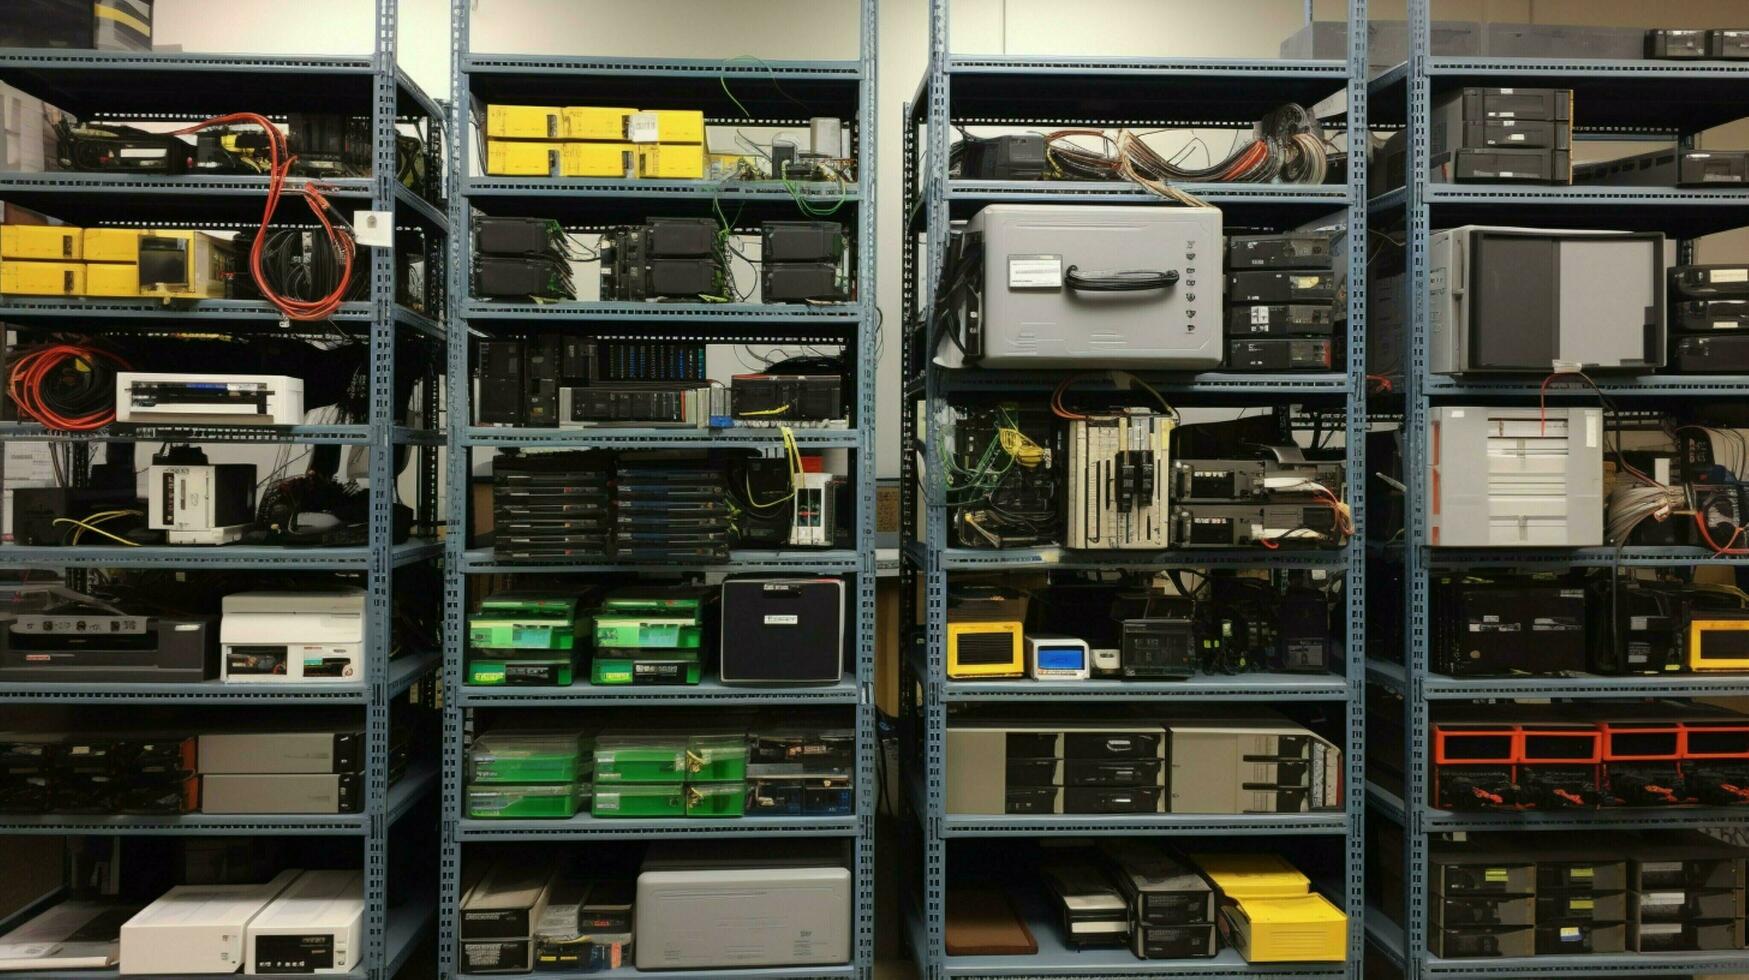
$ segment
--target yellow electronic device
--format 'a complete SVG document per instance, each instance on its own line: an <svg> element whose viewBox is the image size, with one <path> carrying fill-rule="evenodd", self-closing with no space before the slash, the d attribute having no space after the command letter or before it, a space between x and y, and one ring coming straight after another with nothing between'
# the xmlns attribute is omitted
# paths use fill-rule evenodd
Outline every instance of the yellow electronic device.
<svg viewBox="0 0 1749 980"><path fill-rule="evenodd" d="M626 119L638 111L631 108L599 107L567 107L562 112L561 134L564 139L573 140L623 142L627 140Z"/></svg>
<svg viewBox="0 0 1749 980"><path fill-rule="evenodd" d="M703 179L705 172L705 154L701 144L638 144L637 149L639 165L638 171L640 177L658 179Z"/></svg>
<svg viewBox="0 0 1749 980"><path fill-rule="evenodd" d="M42 260L75 262L83 259L83 240L82 229L63 226L5 225L0 227L0 259L15 260Z"/></svg>
<svg viewBox="0 0 1749 980"><path fill-rule="evenodd" d="M625 122L625 138L636 143L679 144L703 144L705 140L705 125L702 110L645 110L628 115Z"/></svg>
<svg viewBox="0 0 1749 980"><path fill-rule="evenodd" d="M1227 899L1236 900L1288 898L1307 895L1311 883L1306 876L1281 856L1269 853L1223 853L1219 854L1191 854L1190 858L1203 874Z"/></svg>
<svg viewBox="0 0 1749 980"><path fill-rule="evenodd" d="M561 172L561 157L564 144L553 142L528 142L497 140L488 140L485 173L494 176L551 176Z"/></svg>
<svg viewBox="0 0 1749 980"><path fill-rule="evenodd" d="M0 294L27 296L85 296L85 265L77 262L65 262L0 260Z"/></svg>
<svg viewBox="0 0 1749 980"><path fill-rule="evenodd" d="M1021 677L1025 675L1025 661L1022 623L1018 621L968 621L947 623L947 656L946 671L949 678L960 679Z"/></svg>
<svg viewBox="0 0 1749 980"><path fill-rule="evenodd" d="M1219 923L1222 939L1248 962L1340 962L1346 958L1347 916L1321 895L1306 894L1293 897L1246 899L1221 906Z"/></svg>
<svg viewBox="0 0 1749 980"><path fill-rule="evenodd" d="M138 275L140 296L173 299L217 299L226 297L228 277L236 271L236 248L234 242L201 231L153 229L141 232L139 239Z"/></svg>
<svg viewBox="0 0 1749 980"><path fill-rule="evenodd" d="M139 259L139 240L143 233L141 229L115 228L90 228L83 231L83 255L86 262L123 263L137 263Z"/></svg>
<svg viewBox="0 0 1749 980"><path fill-rule="evenodd" d="M1690 619L1688 632L1687 665L1693 671L1736 671L1749 670L1749 611L1739 612L1709 610L1704 615L1697 613Z"/></svg>
<svg viewBox="0 0 1749 980"><path fill-rule="evenodd" d="M92 262L85 265L85 295L91 297L116 298L135 298L141 296L138 262Z"/></svg>
<svg viewBox="0 0 1749 980"><path fill-rule="evenodd" d="M577 142L563 144L562 157L562 176L570 177L624 178L637 176L637 155L631 144L603 142Z"/></svg>
<svg viewBox="0 0 1749 980"><path fill-rule="evenodd" d="M491 138L547 140L562 138L562 113L566 111L556 107L512 105L488 105L486 135Z"/></svg>

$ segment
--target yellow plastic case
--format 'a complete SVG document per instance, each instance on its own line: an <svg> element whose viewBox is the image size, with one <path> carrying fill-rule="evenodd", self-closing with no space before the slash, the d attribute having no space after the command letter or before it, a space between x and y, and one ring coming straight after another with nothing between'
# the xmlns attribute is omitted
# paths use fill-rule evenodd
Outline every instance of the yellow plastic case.
<svg viewBox="0 0 1749 980"><path fill-rule="evenodd" d="M137 263L127 262L100 262L87 264L85 268L85 295L92 297L140 297L139 272Z"/></svg>
<svg viewBox="0 0 1749 980"><path fill-rule="evenodd" d="M562 110L561 134L564 139L621 142L627 140L626 119L638 110L627 108L602 107L567 107Z"/></svg>
<svg viewBox="0 0 1749 980"><path fill-rule="evenodd" d="M637 156L631 144L599 142L595 143L564 143L562 154L562 175L568 177L620 178L637 176Z"/></svg>
<svg viewBox="0 0 1749 980"><path fill-rule="evenodd" d="M0 294L31 296L85 296L85 265L75 262L63 262L0 260Z"/></svg>
<svg viewBox="0 0 1749 980"><path fill-rule="evenodd" d="M486 174L497 176L551 176L559 172L561 153L564 144L547 142L518 142L489 139L486 166Z"/></svg>
<svg viewBox="0 0 1749 980"><path fill-rule="evenodd" d="M154 230L140 233L139 296L181 299L218 299L226 296L226 277L235 270L235 246L233 242L204 232L189 230ZM166 277L150 283L145 282L152 275Z"/></svg>
<svg viewBox="0 0 1749 980"><path fill-rule="evenodd" d="M1230 854L1191 854L1189 859L1226 898L1236 900L1289 898L1308 894L1310 883L1308 877L1279 855L1264 853L1234 853Z"/></svg>
<svg viewBox="0 0 1749 980"><path fill-rule="evenodd" d="M566 111L556 107L549 107L514 105L489 105L487 111L487 137L494 138L545 140L562 138L562 114Z"/></svg>
<svg viewBox="0 0 1749 980"><path fill-rule="evenodd" d="M1696 671L1736 671L1749 670L1749 615L1709 613L1697 616L1690 621L1687 663L1690 669Z"/></svg>
<svg viewBox="0 0 1749 980"><path fill-rule="evenodd" d="M0 225L0 259L67 261L80 261L83 257L82 229L62 226Z"/></svg>
<svg viewBox="0 0 1749 980"><path fill-rule="evenodd" d="M659 144L703 144L705 140L705 128L703 112L696 110L645 110L637 113L626 124L627 137L636 142L647 142L648 127L653 121L655 132L653 141Z"/></svg>
<svg viewBox="0 0 1749 980"><path fill-rule="evenodd" d="M90 228L83 231L83 255L86 262L114 262L137 263L139 255L139 240L142 233L141 229L107 228Z"/></svg>
<svg viewBox="0 0 1749 980"><path fill-rule="evenodd" d="M988 621L984 622L951 622L947 624L947 676L954 679L1022 677L1025 673L1023 627L1019 621ZM1008 656L998 661L977 663L963 663L961 657L961 642L966 637L987 637L993 635L1007 642Z"/></svg>
<svg viewBox="0 0 1749 980"><path fill-rule="evenodd" d="M637 147L639 163L639 176L650 179L703 179L705 170L705 156L702 145L654 145L644 144Z"/></svg>
<svg viewBox="0 0 1749 980"><path fill-rule="evenodd" d="M1222 907L1222 936L1247 962L1340 962L1346 958L1347 916L1320 894L1308 894L1290 898L1246 899Z"/></svg>

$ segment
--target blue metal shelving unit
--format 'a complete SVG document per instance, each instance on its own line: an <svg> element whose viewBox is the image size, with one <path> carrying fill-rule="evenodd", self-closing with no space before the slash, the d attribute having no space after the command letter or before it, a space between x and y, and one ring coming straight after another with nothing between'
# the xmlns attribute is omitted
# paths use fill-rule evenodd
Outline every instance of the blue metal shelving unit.
<svg viewBox="0 0 1749 980"><path fill-rule="evenodd" d="M1430 183L1426 175L1433 96L1464 85L1561 87L1575 90L1577 138L1689 141L1698 131L1742 117L1749 66L1743 63L1513 59L1433 56L1429 46L1431 0L1409 0L1410 58L1368 84L1374 125L1408 127L1407 186L1372 199L1368 212L1376 225L1406 231L1411 326L1401 404L1409 491L1403 545L1380 549L1375 559L1403 564L1407 645L1402 663L1369 659L1367 682L1403 700L1404 784L1401 791L1369 783L1366 794L1371 812L1404 830L1404 908L1369 910L1366 928L1368 946L1409 977L1476 977L1686 976L1749 971L1749 952L1443 959L1428 952L1427 858L1430 836L1471 831L1569 831L1682 828L1741 830L1749 826L1749 811L1703 807L1531 813L1438 811L1418 801L1427 799L1431 747L1427 735L1435 702L1507 698L1625 699L1714 697L1749 693L1749 683L1732 676L1456 678L1430 673L1426 611L1431 571L1460 568L1680 567L1739 564L1743 559L1692 548L1432 549L1420 544L1426 523L1427 413L1432 402L1536 404L1538 385L1533 381L1441 377L1427 371L1429 230L1468 223L1658 230L1678 240L1678 253L1688 259L1694 237L1749 225L1749 197L1739 190L1638 187L1500 187ZM1632 410L1660 400L1739 399L1749 394L1749 381L1739 376L1648 376L1598 378L1609 399L1633 399ZM1595 400L1595 394L1557 381L1548 391L1549 400Z"/></svg>
<svg viewBox="0 0 1749 980"><path fill-rule="evenodd" d="M855 548L823 551L736 551L727 565L534 565L497 563L490 549L466 548L472 451L577 448L647 449L720 448L782 451L777 430L529 429L474 426L469 384L450 385L446 576L442 887L439 897L441 974L456 977L456 926L464 847L477 843L823 836L852 841L856 904L852 960L843 966L703 971L714 977L870 980L874 956L873 825L876 796L874 706L874 387L879 317L875 302L876 0L858 2L859 56L843 61L774 61L535 55L472 52L469 0L452 0L449 253L449 377L469 378L471 336L545 329L587 329L726 344L844 344L854 349L857 368L853 428L793 430L800 448L850 450L855 478ZM790 190L774 182L504 178L473 174L473 123L487 103L646 105L705 108L707 121L792 126L798 109L777 90L840 114L858 162L856 185L797 183L796 195L824 206L843 200L841 213L854 229L858 300L818 306L746 303L504 302L471 299L471 218L475 213L545 216L577 229L601 229L662 215L713 215L718 203L744 227L802 216ZM730 686L712 679L687 687L470 688L463 684L469 577L510 574L622 574L679 570L705 572L786 572L853 576L857 642L852 666L837 685L807 688ZM462 815L464 757L475 710L676 707L827 707L853 714L857 743L856 813L844 818L744 818L734 821L595 819L585 814L569 820L472 820ZM590 977L660 980L696 977L701 971L640 971L628 966ZM723 96L731 85L754 118L744 121Z"/></svg>
<svg viewBox="0 0 1749 980"><path fill-rule="evenodd" d="M949 0L930 0L930 63L905 114L905 366L902 455L901 623L912 630L900 683L906 738L904 789L921 847L920 882L903 896L906 933L924 979L1023 977L1039 980L1122 976L1359 978L1362 943L1362 753L1365 380L1366 158L1366 0L1348 0L1349 59L1304 61L956 55L948 46ZM1282 229L1335 218L1349 240L1347 364L1325 374L1146 373L1146 380L1176 404L1205 406L1313 403L1342 414L1348 454L1348 492L1358 531L1345 549L1328 552L1176 549L1153 553L1078 553L1055 547L987 551L949 546L947 508L938 481L924 486L920 475L944 471L937 440L923 440L917 426L945 424L947 407L969 397L1046 397L1064 373L938 369L914 348L914 325L921 322L943 272L951 224L992 203L1159 203L1159 198L1127 183L950 180L948 162L953 125L1155 127L1234 124L1250 121L1283 102L1313 105L1340 93L1346 100L1350 162L1346 185L1192 184L1184 189L1221 208L1228 226ZM1139 960L1127 952L1074 951L1063 945L1047 910L1021 902L1040 949L1033 957L946 956L944 939L948 844L951 839L1088 835L1332 837L1341 842L1345 876L1333 896L1349 915L1348 962L1328 964L1247 964L1230 950L1211 960ZM1161 703L1326 702L1344 705L1347 797L1341 813L1227 816L1160 814L1143 817L952 815L945 812L945 736L948 704L1067 705L1137 701ZM1347 642L1340 672L1327 677L1258 674L1196 678L1182 683L947 681L945 670L946 598L949 572L1069 569L1142 570L1173 567L1314 568L1346 574Z"/></svg>
<svg viewBox="0 0 1749 980"><path fill-rule="evenodd" d="M99 568L360 572L366 581L368 654L364 678L350 684L0 684L0 705L100 705L117 708L164 706L346 706L360 711L367 730L366 791L359 814L249 817L192 814L176 817L54 815L0 819L0 834L66 836L334 836L359 840L367 900L364 955L355 980L389 980L434 925L432 902L416 895L390 909L388 853L398 822L435 791L439 778L435 760L417 758L393 786L389 785L389 704L435 674L441 659L436 651L412 652L392 660L391 596L395 570L440 557L441 547L428 539L392 544L395 448L411 446L418 461L417 527L432 528L436 518L438 357L426 357L420 370L425 399L406 422L396 421L393 400L397 334L443 340L440 320L396 303L395 262L388 251L367 250L370 299L346 304L333 319L367 335L371 385L367 423L254 428L228 427L114 426L95 433L61 433L30 423L0 423L0 440L56 443L70 452L77 484L94 445L109 442L162 442L353 445L370 448L369 542L347 548L197 547L84 548L0 547L0 567L54 569L76 587ZM270 115L320 110L368 116L371 120L373 177L329 181L337 206L394 213L397 228L422 230L427 242L426 310L443 310L443 210L397 182L396 123L423 119L442 124L443 112L396 67L397 0L375 0L373 51L356 57L0 49L0 79L79 116L129 114L175 118L244 108ZM255 227L268 182L256 177L162 177L71 173L0 173L0 201L41 210L74 224L198 223L246 230ZM145 301L0 297L0 322L15 330L144 331L200 325L230 332L296 333L264 302L210 300L172 307ZM59 889L0 924L1 932L60 896ZM45 978L104 976L100 971L34 973ZM441 173L442 147L428 146L426 164Z"/></svg>

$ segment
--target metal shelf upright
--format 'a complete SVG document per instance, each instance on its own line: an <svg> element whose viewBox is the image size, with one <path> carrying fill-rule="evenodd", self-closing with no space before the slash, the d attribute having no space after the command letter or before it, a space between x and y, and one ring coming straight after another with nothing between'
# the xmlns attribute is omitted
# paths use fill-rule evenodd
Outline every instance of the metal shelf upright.
<svg viewBox="0 0 1749 980"><path fill-rule="evenodd" d="M905 708L902 792L915 814L922 861L920 885L901 896L905 932L924 979L1026 977L1033 980L1156 975L1183 977L1361 977L1362 911L1364 535L1366 180L1368 91L1365 83L1367 0L1347 0L1348 59L1299 61L1190 58L1050 57L956 54L948 49L950 0L931 0L929 62L913 100L905 106L904 371L901 582L901 698ZM1349 168L1344 184L1191 184L1184 189L1221 208L1227 226L1282 230L1321 220L1340 227L1348 242L1346 363L1328 374L1150 373L1147 380L1178 405L1312 404L1343 414L1348 492L1357 531L1343 549L1319 552L1178 549L1155 553L1085 553L1054 547L989 551L950 546L947 507L939 482L919 476L944 472L940 443L918 431L920 406L926 426L944 425L949 406L967 397L1045 398L1066 373L940 369L917 345L914 327L932 307L947 255L951 225L991 203L1156 204L1160 198L1127 183L949 179L950 134L958 126L1151 128L1241 125L1288 101L1310 106L1336 95L1345 100ZM1037 955L948 957L944 941L949 839L1089 835L1324 837L1339 841L1342 879L1328 884L1349 918L1346 963L1250 964L1228 949L1212 960L1140 960L1127 952L1075 951L1064 945L1046 911L1021 900L1040 945ZM1061 704L1070 710L1093 703L1151 702L1160 704L1318 702L1342 705L1345 793L1343 811L1328 814L1003 817L946 814L945 739L949 703ZM1301 568L1344 573L1345 647L1332 676L1199 677L1184 683L1047 682L949 682L945 670L947 589L949 572L1068 569L1144 570L1172 567Z"/></svg>
<svg viewBox="0 0 1749 980"><path fill-rule="evenodd" d="M345 304L332 321L368 334L369 416L362 424L252 428L213 426L114 426L95 432L57 432L32 423L0 422L0 442L48 442L68 452L74 485L83 485L93 445L117 442L162 442L349 445L369 448L369 530L366 544L344 548L220 547L0 547L0 568L50 569L77 587L97 568L343 572L361 574L367 587L367 654L364 678L351 684L197 684L0 683L0 705L102 705L120 709L177 706L191 712L228 706L351 706L361 711L367 734L365 794L357 814L255 817L190 814L175 818L62 815L6 819L0 834L163 836L338 836L358 839L365 880L365 943L355 980L390 980L435 923L430 899L416 894L389 908L389 840L399 821L433 793L439 780L435 760L415 758L394 786L389 783L390 704L423 680L433 679L441 660L436 650L411 651L391 662L393 581L397 569L439 558L440 548L430 539L393 543L397 450L410 451L418 461L415 528L430 533L437 519L438 391L442 327L437 319L397 302L396 263L391 249L363 249L370 298ZM198 118L243 109L281 117L290 112L319 111L367 116L372 136L372 177L332 180L336 206L392 214L395 227L425 233L425 311L443 310L443 249L436 247L448 223L439 208L398 181L397 123L443 123L443 113L396 65L398 0L374 0L372 51L357 55L269 55L0 48L0 80L80 117ZM0 174L0 201L40 210L76 225L210 224L250 233L259 219L267 178L153 176L36 172ZM300 335L265 302L210 300L175 306L145 301L0 296L0 324L23 335L76 327L94 334L201 327L213 331ZM421 395L406 420L396 420L396 368L419 371ZM424 356L396 365L397 340L403 335L425 338ZM0 923L1 933L62 896L59 888ZM441 146L427 146L426 166L442 167ZM46 977L107 975L84 970L33 974Z"/></svg>
<svg viewBox="0 0 1749 980"><path fill-rule="evenodd" d="M1749 63L1528 59L1434 56L1430 50L1431 0L1409 0L1410 59L1369 81L1373 124L1381 128L1408 125L1407 186L1373 198L1369 212L1375 226L1405 230L1410 329L1401 400L1407 497L1403 545L1380 549L1376 560L1403 564L1405 645L1402 662L1368 659L1367 682L1403 699L1404 767L1402 791L1376 784L1366 786L1370 810L1403 830L1403 908L1370 910L1365 922L1368 946L1408 977L1554 977L1700 974L1749 971L1749 952L1644 954L1445 959L1428 952L1429 907L1426 897L1430 836L1464 832L1690 828L1749 829L1749 811L1733 808L1614 809L1541 813L1451 812L1428 806L1431 712L1437 702L1497 699L1621 699L1714 697L1749 694L1749 679L1720 675L1457 678L1431 673L1427 611L1433 571L1480 566L1540 571L1580 567L1679 567L1738 564L1742 558L1682 547L1494 549L1433 549L1421 543L1427 522L1427 416L1433 404L1535 404L1541 394L1550 401L1594 403L1595 393L1557 380L1544 394L1535 381L1457 379L1428 372L1429 231L1469 223L1566 228L1657 230L1677 239L1680 261L1692 261L1695 238L1749 225L1749 196L1734 190L1612 186L1500 186L1434 183L1427 177L1433 98L1461 86L1549 86L1574 89L1576 138L1674 141L1689 147L1698 132L1743 117ZM1597 379L1611 400L1634 398L1631 408L1749 396L1749 377L1659 375Z"/></svg>
<svg viewBox="0 0 1749 980"><path fill-rule="evenodd" d="M875 218L877 0L857 0L858 57L853 60L777 61L537 55L472 51L469 0L451 0L451 94L449 135L449 370L446 538L442 836L439 949L442 976L458 976L456 943L464 845L470 842L542 842L821 836L851 841L854 903L851 961L841 966L708 970L712 977L871 980L874 954L874 808L876 803L874 697L875 549L875 377L880 318L876 303ZM467 546L471 460L477 449L757 449L769 455L782 451L775 429L549 429L478 426L473 423L470 337L522 333L532 329L589 331L610 336L688 340L711 344L844 345L855 362L854 421L849 429L796 429L801 448L848 450L852 457L855 509L854 549L824 551L736 551L727 565L509 565ZM840 684L822 687L743 687L714 681L683 687L471 688L463 685L469 576L504 574L635 574L641 571L818 573L854 577L855 653ZM816 705L853 713L857 741L854 814L843 818L743 818L735 821L607 820L587 816L551 821L470 820L462 816L465 756L476 709L624 709L759 706L776 711ZM718 214L718 202L743 233L764 219L801 217L797 197L853 215L856 300L840 304L554 302L537 304L471 299L472 218L476 215L544 215L575 231L597 231L658 216ZM487 103L702 107L708 124L793 125L799 101L841 118L858 164L855 185L691 180L524 179L476 175L473 125ZM630 965L591 977L678 978L699 972L635 970Z"/></svg>

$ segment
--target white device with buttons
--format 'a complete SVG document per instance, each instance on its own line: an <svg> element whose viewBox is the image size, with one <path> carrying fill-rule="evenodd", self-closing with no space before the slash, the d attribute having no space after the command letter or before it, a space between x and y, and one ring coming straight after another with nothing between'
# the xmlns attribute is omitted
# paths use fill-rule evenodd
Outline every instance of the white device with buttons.
<svg viewBox="0 0 1749 980"><path fill-rule="evenodd" d="M354 870L311 870L303 872L279 897L249 923L246 934L246 975L337 974L350 973L359 965L364 905L362 872Z"/></svg>

